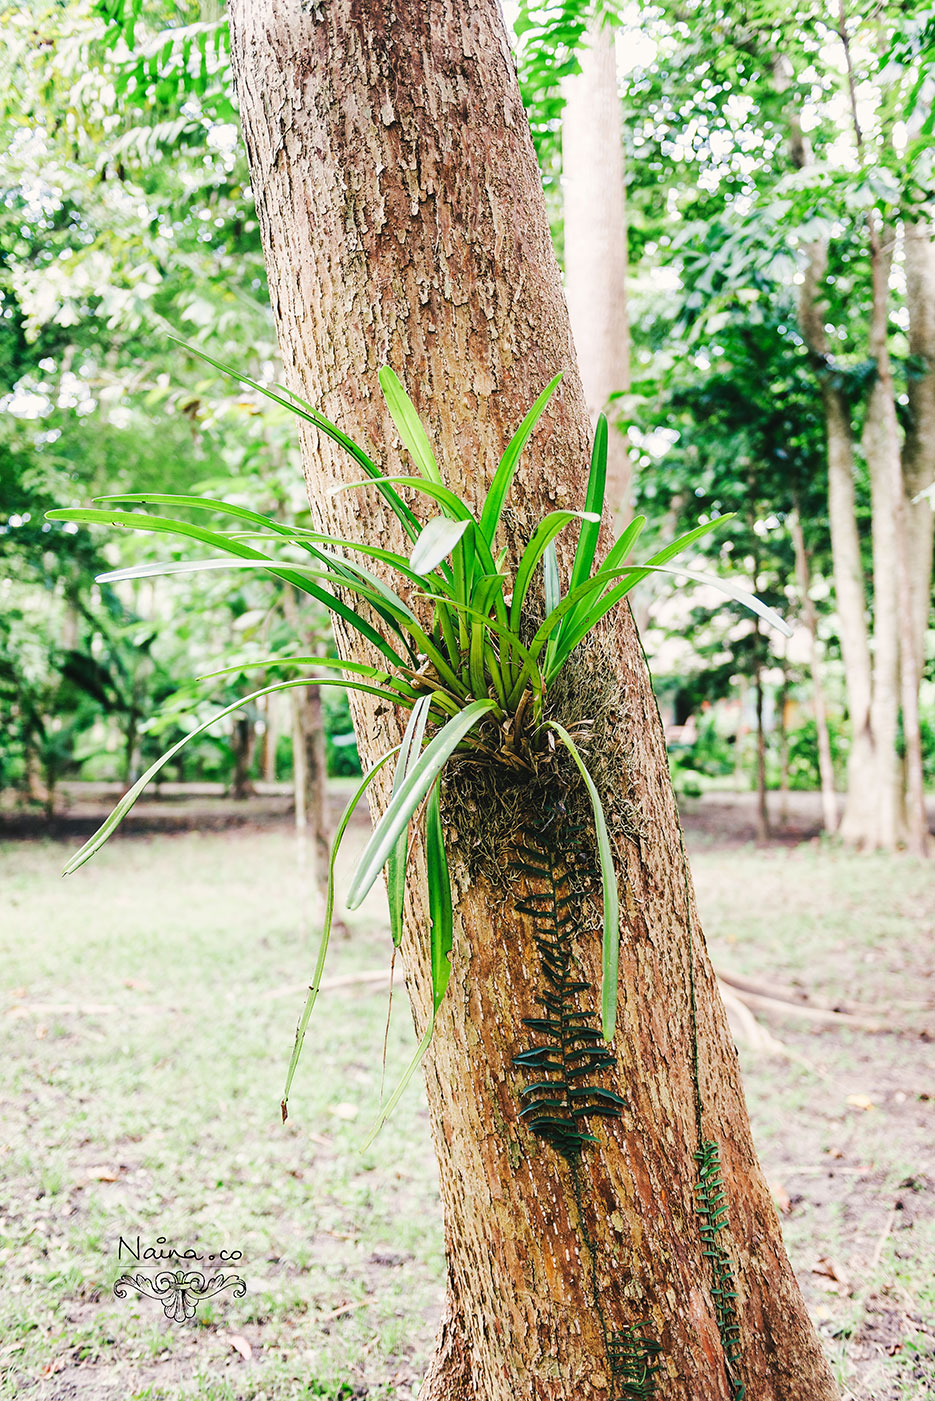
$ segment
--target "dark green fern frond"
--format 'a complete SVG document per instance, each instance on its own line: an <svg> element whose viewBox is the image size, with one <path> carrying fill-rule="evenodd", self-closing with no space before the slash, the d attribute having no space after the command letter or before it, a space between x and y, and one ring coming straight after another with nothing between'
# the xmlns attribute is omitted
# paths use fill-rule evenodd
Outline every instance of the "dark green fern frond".
<svg viewBox="0 0 935 1401"><path fill-rule="evenodd" d="M526 1102L519 1115L532 1131L545 1139L569 1159L579 1153L584 1144L598 1141L584 1122L590 1117L618 1117L625 1102L619 1094L596 1083L594 1078L616 1064L600 1032L576 1006L577 996L589 990L589 985L572 975L572 946L580 921L580 892L574 888L580 874L581 846L577 828L560 825L554 812L538 827L527 826L517 849L513 870L526 881L527 893L516 902L515 910L533 920L535 943L540 956L544 987L539 999L543 1015L523 1019L523 1024L540 1035L540 1043L514 1056L514 1065L535 1072L535 1080L520 1092Z"/></svg>
<svg viewBox="0 0 935 1401"><path fill-rule="evenodd" d="M727 1252L718 1237L728 1222L728 1202L722 1176L718 1143L705 1139L694 1156L699 1165L699 1178L695 1188L696 1206L704 1248L712 1273L712 1294L714 1299L716 1320L723 1348L727 1373L735 1401L742 1401L746 1388L737 1375L740 1358L740 1337L736 1304L737 1295L733 1271Z"/></svg>
<svg viewBox="0 0 935 1401"><path fill-rule="evenodd" d="M608 1341L608 1355L613 1383L612 1394L616 1401L638 1401L656 1396L656 1377L660 1369L657 1359L661 1351L661 1345L646 1334L647 1320L641 1320L612 1333Z"/></svg>

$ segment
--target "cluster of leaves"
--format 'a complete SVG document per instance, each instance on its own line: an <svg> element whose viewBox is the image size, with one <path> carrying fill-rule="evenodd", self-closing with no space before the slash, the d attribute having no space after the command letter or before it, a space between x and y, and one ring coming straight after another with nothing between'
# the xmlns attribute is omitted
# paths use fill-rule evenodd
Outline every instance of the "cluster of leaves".
<svg viewBox="0 0 935 1401"><path fill-rule="evenodd" d="M647 1333L647 1323L641 1320L613 1333L610 1338L608 1347L611 1372L615 1382L616 1394L624 1401L646 1401L657 1394L657 1376L660 1368L657 1360L661 1352L661 1345Z"/></svg>
<svg viewBox="0 0 935 1401"><path fill-rule="evenodd" d="M712 1293L715 1305L715 1316L722 1345L728 1378L734 1401L743 1401L745 1388L737 1373L740 1360L740 1340L736 1304L737 1293L730 1259L718 1236L728 1223L728 1201L722 1177L718 1143L703 1139L701 1146L695 1153L699 1174L695 1189L696 1199L695 1209L698 1216L705 1256L708 1260L712 1275Z"/></svg>
<svg viewBox="0 0 935 1401"><path fill-rule="evenodd" d="M379 654L379 663L290 658L343 673L343 678L314 676L273 682L220 712L215 720L262 696L303 685L343 685L411 712L389 803L362 855L346 899L351 909L359 905L387 864L394 938L401 928L402 882L393 872L405 869L405 843L410 822L428 802L432 954L433 998L436 1010L447 986L452 900L436 802L440 775L454 753L532 773L538 756L564 745L580 771L592 804L601 869L603 904L603 1035L614 1036L618 946L617 883L601 798L569 732L543 714L546 690L593 627L643 579L657 570L713 583L785 631L783 620L746 590L668 563L715 527L717 520L699 525L638 564L627 563L646 519L634 519L594 569L604 499L607 423L601 418L595 437L584 512L552 511L537 525L510 579L495 538L521 453L561 377L548 384L515 433L495 471L479 516L445 483L417 412L390 367L384 367L379 378L390 413L417 473L388 478L356 443L308 403L289 391L264 386L205 356L212 365L234 376L337 442L365 475L341 489L376 489L387 503L413 546L409 555L278 522L240 506L201 497L142 492L107 497L95 508L51 512L50 517L181 536L224 552L219 556L137 566L107 573L103 581L230 569L265 571L326 607ZM65 869L73 872L98 850L162 766L213 722L207 721L174 745L143 775ZM206 528L183 518L116 509L118 505L151 505L224 515L239 525L232 533ZM580 526L567 592L562 592L554 540L573 521ZM529 639L525 606L535 574L541 569L546 615ZM386 564L404 580L411 594L407 600L351 554ZM398 492L404 485L441 510L422 524ZM299 547L300 561L267 553L248 542L258 537L265 546ZM317 992L317 977L297 1036L296 1056ZM370 769L353 800L355 804L391 753ZM329 937L330 919L323 932L321 964Z"/></svg>
<svg viewBox="0 0 935 1401"><path fill-rule="evenodd" d="M544 988L540 998L543 1016L523 1019L523 1025L541 1034L541 1043L514 1056L514 1065L532 1072L537 1078L520 1092L526 1103L519 1116L530 1128L569 1159L579 1153L584 1144L597 1141L584 1122L591 1116L618 1117L625 1102L617 1093L594 1082L594 1077L612 1068L616 1062L600 1033L577 1006L578 997L589 990L588 983L575 978L572 967L573 944L580 927L581 893L575 889L576 853L580 851L579 834L570 829L557 808L526 824L513 869L528 888L514 908L533 921L534 940L540 954ZM605 985L608 993L616 997L616 976Z"/></svg>

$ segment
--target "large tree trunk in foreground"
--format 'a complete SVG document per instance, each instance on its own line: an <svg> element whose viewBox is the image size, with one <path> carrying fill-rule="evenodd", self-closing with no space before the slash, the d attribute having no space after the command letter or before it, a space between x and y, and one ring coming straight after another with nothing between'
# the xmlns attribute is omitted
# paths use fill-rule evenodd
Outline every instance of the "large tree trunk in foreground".
<svg viewBox="0 0 935 1401"><path fill-rule="evenodd" d="M510 434L550 376L564 368L564 383L520 466L506 541L513 551L552 502L581 505L590 429L531 143L502 22L494 0L333 0L313 7L296 0L234 0L231 10L235 70L286 373L294 386L393 467L401 467L390 420L375 392L376 370L387 359L400 371L426 422L443 470L468 497L479 497ZM624 908L615 1084L628 1100L623 1119L600 1121L599 1142L581 1155L579 1193L567 1163L520 1122L514 1055L530 1041L519 1018L536 1014L541 988L530 920L514 911L510 881L468 883L456 846L451 865L458 890L451 980L426 1061L426 1083L444 1207L449 1286L448 1313L435 1361L420 1395L428 1401L609 1401L609 1366L596 1295L610 1331L643 1319L661 1346L666 1401L729 1401L729 1389L694 1207L696 1132L688 971L689 925L677 822L658 715L630 617L622 612L601 637L604 664L616 678L614 743L627 796L639 809L638 838L614 829ZM693 924L704 1134L720 1140L731 1209L729 1249L737 1271L743 1378L756 1401L831 1401L837 1394L783 1249L777 1217L753 1151L735 1053L697 922ZM313 514L339 533L401 543L375 492L328 494L328 488L357 474L310 433L303 444ZM418 843L403 948L414 1018L421 1032L431 1007L423 856ZM398 738L399 718L379 705L357 705L354 719L365 764ZM580 977L595 988L599 979L599 936L575 944Z"/></svg>
<svg viewBox="0 0 935 1401"><path fill-rule="evenodd" d="M626 437L615 424L620 412L610 396L630 389L630 353L627 296L627 235L621 102L617 82L614 30L598 17L592 19L577 55L581 70L567 79L563 88L562 161L565 285L577 358L592 423L600 412L607 413L611 427L608 445L607 501L620 518L629 513L631 468Z"/></svg>

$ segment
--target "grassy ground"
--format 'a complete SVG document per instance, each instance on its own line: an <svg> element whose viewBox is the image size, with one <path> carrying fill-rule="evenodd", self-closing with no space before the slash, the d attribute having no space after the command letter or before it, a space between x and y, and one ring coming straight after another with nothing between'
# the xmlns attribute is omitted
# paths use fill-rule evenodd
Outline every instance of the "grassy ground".
<svg viewBox="0 0 935 1401"><path fill-rule="evenodd" d="M315 924L287 829L139 837L114 843L67 883L57 879L66 847L47 841L0 846L0 951L7 993L0 1020L4 1074L0 1087L0 1270L0 1355L5 1391L45 1401L243 1401L414 1397L439 1315L443 1278L438 1200L425 1111L415 1084L371 1151L356 1152L379 1105L386 991L364 985L332 991L312 1026L284 1128L277 1108ZM749 1105L761 1156L779 1203L790 1253L843 1385L859 1401L918 1401L935 1394L935 1080L932 1045L918 1035L816 1032L791 1023L772 1028L796 1059L744 1055ZM931 872L910 862L852 857L813 845L765 850L718 844L702 831L691 845L702 911L716 959L725 969L809 988L815 996L887 1004L899 1019L935 1001ZM226 1292L200 1305L193 1324L170 1323L151 1299L113 1297L114 1281L136 1265L117 1248L140 1243L242 1252L243 1299ZM377 896L334 947L330 975L381 966L387 960L382 897ZM402 1070L413 1040L404 997L399 997L389 1035L387 1080Z"/></svg>

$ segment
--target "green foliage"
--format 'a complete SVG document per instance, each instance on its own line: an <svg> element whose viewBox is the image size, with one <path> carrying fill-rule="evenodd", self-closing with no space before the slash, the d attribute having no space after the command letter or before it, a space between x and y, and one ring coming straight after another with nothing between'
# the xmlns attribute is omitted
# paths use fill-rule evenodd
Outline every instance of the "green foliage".
<svg viewBox="0 0 935 1401"><path fill-rule="evenodd" d="M597 1083L595 1078L615 1066L615 1058L577 1003L581 995L589 991L589 983L573 977L572 946L579 930L582 896L575 883L582 876L580 834L570 830L557 807L524 827L513 870L527 888L514 907L533 922L534 941L539 951L544 987L540 999L543 1016L523 1019L523 1025L538 1033L538 1045L514 1055L514 1065L530 1072L536 1078L520 1092L526 1102L519 1117L566 1158L577 1156L584 1144L598 1141L585 1124L590 1116L619 1117L624 1101L617 1093ZM611 988L616 997L616 978Z"/></svg>
<svg viewBox="0 0 935 1401"><path fill-rule="evenodd" d="M701 577L667 562L713 528L715 521L698 526L636 566L626 562L639 528L630 527L592 573L605 472L606 425L596 435L585 513L553 511L538 524L519 559L508 604L505 575L495 562L496 529L520 452L558 381L553 381L521 425L498 466L479 518L444 481L414 407L388 367L380 377L391 413L420 475L387 478L352 440L298 395L280 393L204 357L338 442L367 476L343 489L374 488L386 499L414 544L410 556L296 526L290 527L229 502L163 493L123 493L92 509L50 511L49 517L173 535L223 551L218 557L133 566L100 576L110 583L162 574L211 574L219 570L263 570L327 607L381 654L381 665L320 659L317 666L344 672L346 686L412 714L391 797L357 867L347 898L352 908L359 904L389 861L394 932L398 933L400 896L398 876L410 823L429 798L433 1019L447 986L450 942L450 895L435 786L452 755L462 754L532 776L554 753L556 738L569 751L587 788L594 813L604 896L604 1034L614 1031L618 942L616 876L600 797L568 730L544 717L545 694L594 625L646 575L657 570ZM100 829L69 862L65 873L78 869L105 842L147 784L188 742L212 726L210 718L178 741L131 787ZM181 517L119 510L116 502L216 513L252 529L220 532ZM568 594L563 595L550 547L558 532L582 520ZM274 682L223 708L218 719L262 697L301 685L335 686L338 678L311 676ZM525 602L539 565L544 569L549 608L529 640ZM342 551L387 563L410 586L411 604L379 577ZM442 512L422 524L397 493L401 484L429 498ZM785 631L783 621L748 593L747 605ZM309 658L285 658L278 663L298 666ZM355 805L376 770L372 770L354 798ZM733 584L710 580L736 597ZM264 550L245 543L259 535Z"/></svg>
<svg viewBox="0 0 935 1401"><path fill-rule="evenodd" d="M699 1226L712 1277L712 1293L715 1303L715 1316L724 1354L725 1364L734 1401L743 1401L745 1388L737 1373L740 1357L740 1343L736 1304L737 1296L732 1267L725 1248L719 1239L719 1234L728 1224L727 1194L722 1180L718 1143L705 1139L694 1155L698 1165L699 1176L696 1186L696 1212L699 1218Z"/></svg>
<svg viewBox="0 0 935 1401"><path fill-rule="evenodd" d="M612 1374L616 1380L617 1394L625 1401L640 1401L657 1395L656 1377L660 1369L657 1360L661 1352L661 1345L646 1333L647 1323L641 1320L613 1334L610 1341L609 1354Z"/></svg>

